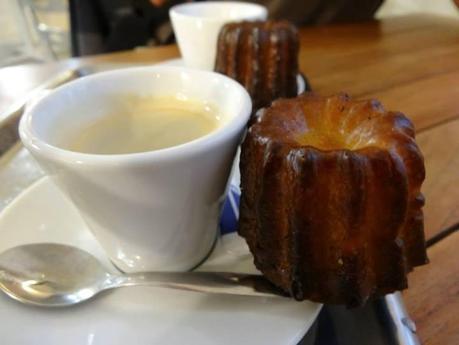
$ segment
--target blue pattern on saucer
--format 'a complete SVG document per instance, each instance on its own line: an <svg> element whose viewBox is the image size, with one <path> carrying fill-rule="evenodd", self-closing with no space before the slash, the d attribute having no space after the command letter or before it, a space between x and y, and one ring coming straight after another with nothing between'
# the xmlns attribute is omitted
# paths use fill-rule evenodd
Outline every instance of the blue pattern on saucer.
<svg viewBox="0 0 459 345"><path fill-rule="evenodd" d="M226 199L224 203L220 220L220 231L222 235L237 231L237 223L239 216L240 191L238 187L234 185L230 185Z"/></svg>

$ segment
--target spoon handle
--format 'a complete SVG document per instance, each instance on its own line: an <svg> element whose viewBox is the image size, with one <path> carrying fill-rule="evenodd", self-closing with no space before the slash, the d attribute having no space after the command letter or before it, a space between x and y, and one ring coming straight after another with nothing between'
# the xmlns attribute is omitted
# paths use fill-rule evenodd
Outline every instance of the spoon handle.
<svg viewBox="0 0 459 345"><path fill-rule="evenodd" d="M148 272L146 273L135 273L116 276L105 288L112 288L137 285L145 285L208 293L237 295L250 296L261 296L265 297L282 296L287 296L262 276L258 275L223 272Z"/></svg>

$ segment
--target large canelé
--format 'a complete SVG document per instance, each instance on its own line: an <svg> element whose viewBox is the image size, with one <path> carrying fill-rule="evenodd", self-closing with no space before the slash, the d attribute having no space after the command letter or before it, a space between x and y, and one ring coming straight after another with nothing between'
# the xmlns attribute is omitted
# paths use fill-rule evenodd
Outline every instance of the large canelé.
<svg viewBox="0 0 459 345"><path fill-rule="evenodd" d="M215 71L222 73L236 80L244 86L252 98L254 111L268 105L274 100L280 97L293 97L297 95L298 58L299 44L297 29L290 23L286 21L258 21L252 22L245 21L225 24L220 32L217 47L217 55L215 67Z"/></svg>
<svg viewBox="0 0 459 345"><path fill-rule="evenodd" d="M242 192L240 208L239 233L246 239L254 258L256 266L269 280L299 300L307 299L319 302L354 306L363 304L367 299L407 288L407 274L413 267L427 263L423 227L423 212L424 198L420 191L425 174L423 158L415 142L413 124L400 112L387 112L376 100L357 101L344 94L324 97L308 93L293 99L281 99L259 112L254 124L250 127L243 143L240 163Z"/></svg>

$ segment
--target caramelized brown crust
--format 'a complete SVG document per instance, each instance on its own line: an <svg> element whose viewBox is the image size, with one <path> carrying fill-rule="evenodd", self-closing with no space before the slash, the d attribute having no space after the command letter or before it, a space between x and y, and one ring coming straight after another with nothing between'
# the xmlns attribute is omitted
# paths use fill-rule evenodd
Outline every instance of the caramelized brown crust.
<svg viewBox="0 0 459 345"><path fill-rule="evenodd" d="M215 71L222 73L240 82L247 90L252 97L254 110L268 105L275 99L282 97L293 97L297 95L298 56L299 45L297 30L293 25L286 21L261 21L259 22L246 22L228 23L221 29L218 40Z"/></svg>
<svg viewBox="0 0 459 345"><path fill-rule="evenodd" d="M256 266L272 282L299 300L307 299L323 303L344 304L351 306L363 304L368 298L407 288L406 275L413 267L427 263L424 240L421 185L424 179L424 167L423 158L414 140L414 130L410 121L401 113L385 111L377 101L354 101L344 94L326 97L308 93L295 98L275 101L271 107L260 111L255 123L251 126L243 143L240 167L242 195L240 209L239 233L245 237L254 256Z"/></svg>

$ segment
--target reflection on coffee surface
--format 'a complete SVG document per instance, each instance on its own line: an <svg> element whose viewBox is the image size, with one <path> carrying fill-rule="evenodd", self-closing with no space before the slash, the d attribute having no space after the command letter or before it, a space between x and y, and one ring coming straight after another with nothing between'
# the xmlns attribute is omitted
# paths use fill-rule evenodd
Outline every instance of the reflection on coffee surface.
<svg viewBox="0 0 459 345"><path fill-rule="evenodd" d="M135 153L162 149L182 144L206 135L217 129L220 124L220 116L218 108L211 104L197 100L181 99L174 97L143 97L131 95L133 96L124 96L119 108L111 111L83 127L68 140L68 144L61 146L72 151L96 154L118 154Z"/></svg>

